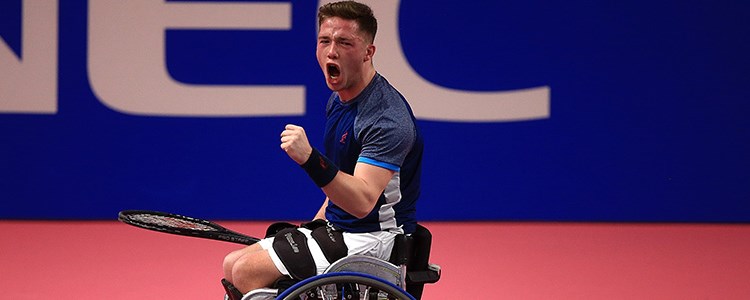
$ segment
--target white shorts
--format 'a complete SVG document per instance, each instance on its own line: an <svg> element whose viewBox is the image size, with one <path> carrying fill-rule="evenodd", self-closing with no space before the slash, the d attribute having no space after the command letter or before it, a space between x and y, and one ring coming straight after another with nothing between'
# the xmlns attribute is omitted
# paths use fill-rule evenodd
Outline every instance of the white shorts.
<svg viewBox="0 0 750 300"><path fill-rule="evenodd" d="M391 232L381 231L382 232L362 233L353 233L343 232L344 241L348 248L348 255L362 254L379 258L385 260L389 260L393 246L396 234ZM322 274L330 264L325 257L322 251L315 240L311 237L311 230L304 228L298 228L307 238L307 243L317 268L317 274ZM262 239L259 243L261 247L269 252L270 256L276 267L283 275L289 275L289 272L279 258L272 246L274 237Z"/></svg>

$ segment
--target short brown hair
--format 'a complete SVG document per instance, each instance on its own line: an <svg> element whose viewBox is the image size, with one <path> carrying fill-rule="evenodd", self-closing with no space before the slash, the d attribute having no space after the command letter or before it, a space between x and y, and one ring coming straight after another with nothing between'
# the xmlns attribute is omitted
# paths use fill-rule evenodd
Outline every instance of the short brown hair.
<svg viewBox="0 0 750 300"><path fill-rule="evenodd" d="M318 13L318 25L320 26L324 20L333 17L337 17L348 20L353 20L358 24L360 31L364 32L369 38L369 42L373 44L377 30L377 21L370 7L364 4L353 1L340 1L326 4L320 7Z"/></svg>

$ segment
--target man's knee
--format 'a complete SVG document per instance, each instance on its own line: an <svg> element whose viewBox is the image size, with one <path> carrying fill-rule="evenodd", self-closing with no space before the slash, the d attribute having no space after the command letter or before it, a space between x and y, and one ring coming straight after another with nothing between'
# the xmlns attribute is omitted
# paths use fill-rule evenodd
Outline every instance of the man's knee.
<svg viewBox="0 0 750 300"><path fill-rule="evenodd" d="M226 279L232 282L233 277L232 275L234 267L238 260L243 256L249 253L263 250L258 244L236 250L226 255L223 261L223 268L224 274Z"/></svg>
<svg viewBox="0 0 750 300"><path fill-rule="evenodd" d="M233 267L237 260L241 255L240 249L232 252L225 256L225 257L223 261L223 269L225 277L225 278L231 282L232 280L231 275Z"/></svg>
<svg viewBox="0 0 750 300"><path fill-rule="evenodd" d="M233 265L231 270L232 282L239 290L245 293L251 290L270 286L279 278L283 276L276 267L267 251L262 250L260 251L254 251L246 253L237 258Z"/></svg>

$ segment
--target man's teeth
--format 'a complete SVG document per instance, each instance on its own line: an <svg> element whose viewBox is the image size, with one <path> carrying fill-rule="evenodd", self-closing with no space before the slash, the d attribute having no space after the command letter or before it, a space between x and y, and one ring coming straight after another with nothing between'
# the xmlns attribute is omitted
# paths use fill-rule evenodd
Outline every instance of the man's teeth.
<svg viewBox="0 0 750 300"><path fill-rule="evenodd" d="M328 65L327 68L329 78L334 79L340 76L340 72L336 66L334 65Z"/></svg>

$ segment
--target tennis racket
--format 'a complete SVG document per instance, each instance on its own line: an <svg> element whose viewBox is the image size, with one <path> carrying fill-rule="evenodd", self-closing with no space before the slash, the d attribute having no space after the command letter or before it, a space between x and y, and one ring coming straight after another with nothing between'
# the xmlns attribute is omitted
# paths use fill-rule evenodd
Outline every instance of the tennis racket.
<svg viewBox="0 0 750 300"><path fill-rule="evenodd" d="M118 213L118 219L127 224L150 230L179 235L210 239L248 245L258 242L258 238L252 237L236 232L230 230L215 223L205 220L175 214L162 212L143 210L125 210Z"/></svg>

